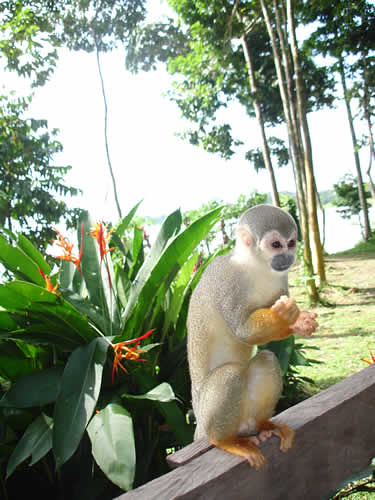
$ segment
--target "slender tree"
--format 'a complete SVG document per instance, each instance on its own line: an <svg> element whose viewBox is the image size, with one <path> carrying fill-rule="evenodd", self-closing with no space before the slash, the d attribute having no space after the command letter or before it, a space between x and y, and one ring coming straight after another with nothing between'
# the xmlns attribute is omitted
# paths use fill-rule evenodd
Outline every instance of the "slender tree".
<svg viewBox="0 0 375 500"><path fill-rule="evenodd" d="M108 133L108 109L103 76L100 63L100 53L112 50L119 42L126 48L133 31L146 15L145 0L102 0L72 1L56 0L52 2L43 2L39 0L10 0L1 4L0 9L1 30L5 36L0 42L0 52L6 59L7 68L16 71L21 75L31 77L34 86L44 84L53 71L58 59L58 48L65 46L74 50L84 50L88 52L96 52L96 56L104 106L104 135L108 168L112 182L114 197L119 217L122 217L115 175L110 156Z"/></svg>
<svg viewBox="0 0 375 500"><path fill-rule="evenodd" d="M358 151L360 147L352 109L352 100L355 89L354 79L362 72L362 85L364 98L358 102L363 108L362 117L370 117L369 106L368 80L366 85L364 73L364 65L368 73L367 61L371 61L370 53L375 48L375 42L373 34L375 29L375 8L372 3L364 0L356 2L341 2L337 0L320 0L316 2L305 3L304 16L306 22L319 22L318 27L310 36L305 45L314 55L329 55L335 59L330 69L337 74L342 90L352 142L354 162L357 178L357 184L364 222L364 239L372 237L367 205L365 199L365 193L359 155ZM372 140L371 125L370 120L369 136L370 150ZM371 170L371 161L369 166Z"/></svg>
<svg viewBox="0 0 375 500"><path fill-rule="evenodd" d="M260 0L264 19L268 31L272 46L280 93L283 105L285 120L287 126L290 148L292 155L292 159L296 182L298 206L300 214L304 245L304 255L307 271L311 277L307 284L309 288L310 296L313 301L317 301L319 297L318 292L313 275L314 273L312 255L310 243L310 229L309 225L307 200L305 196L306 190L306 172L304 168L301 133L298 122L296 104L294 97L292 83L293 78L291 64L288 47L286 45L286 33L282 31L280 16L280 10L276 0L273 3L275 22L272 21L270 11L268 6L264 0Z"/></svg>
<svg viewBox="0 0 375 500"><path fill-rule="evenodd" d="M276 178L273 165L276 157L280 167L285 164L285 149L280 148L280 142L273 141L267 136L266 125L274 125L280 122L280 104L277 92L267 82L273 79L270 52L264 32L255 26L251 29L242 21L240 13L231 7L231 3L225 0L216 4L212 9L208 3L198 13L195 0L183 3L170 1L184 26L185 42L181 44L181 34L173 34L181 53L176 54L174 43L170 43L171 48L169 59L164 51L159 60L168 60L170 72L176 76L175 88L168 94L179 106L183 115L196 125L181 136L211 152L216 152L228 160L234 153L236 148L241 142L234 138L229 124L220 124L218 119L219 111L235 98L244 106L250 117L256 116L261 138L261 153L259 157L257 150L248 151L244 156L252 162L256 157L256 168L266 168L269 174L272 197L274 205L280 204ZM154 67L151 59L155 56L152 43L141 46L137 39L133 42L133 49L127 59L127 66L136 72L139 67L147 69ZM163 31L171 29L156 23L153 30L149 25L141 29L138 37L140 41L150 40L152 32L155 44L161 39ZM259 98L264 94L268 97L263 99Z"/></svg>
<svg viewBox="0 0 375 500"><path fill-rule="evenodd" d="M263 160L269 174L271 186L272 200L274 205L280 207L280 201L277 184L271 157L270 149L266 134L265 123L261 106L258 96L258 87L257 85L255 68L253 59L245 31L241 36L240 40L246 63L249 79L250 90L253 96L253 104L256 118L261 136ZM242 24L242 19L237 9L236 14L238 19ZM249 29L253 29L255 24Z"/></svg>

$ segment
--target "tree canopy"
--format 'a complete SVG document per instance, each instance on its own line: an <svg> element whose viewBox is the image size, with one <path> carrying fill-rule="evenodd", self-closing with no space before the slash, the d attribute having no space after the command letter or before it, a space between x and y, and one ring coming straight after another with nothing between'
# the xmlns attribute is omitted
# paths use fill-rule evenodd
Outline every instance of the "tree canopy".
<svg viewBox="0 0 375 500"><path fill-rule="evenodd" d="M0 175L1 179L0 198L0 224L6 227L10 230L22 228L22 232L30 238L40 249L45 248L54 235L53 228L60 220L62 216L67 227L75 228L81 210L68 208L65 200L66 196L75 196L80 192L75 188L66 186L64 178L71 166L54 166L54 156L62 150L62 145L57 139L57 130L48 131L47 122L25 117L29 102L25 99L20 99L9 100L3 95L0 99Z"/></svg>

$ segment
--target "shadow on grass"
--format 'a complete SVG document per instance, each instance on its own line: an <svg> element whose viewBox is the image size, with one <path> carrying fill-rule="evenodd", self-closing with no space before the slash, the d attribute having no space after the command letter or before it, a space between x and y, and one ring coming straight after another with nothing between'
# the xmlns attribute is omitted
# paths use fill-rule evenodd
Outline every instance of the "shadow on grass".
<svg viewBox="0 0 375 500"><path fill-rule="evenodd" d="M375 305L375 300L374 296L369 296L367 297L365 296L360 298L362 299L355 302L349 303L334 304L330 304L329 306L325 305L325 307L335 309L350 307L354 307L358 306L373 304Z"/></svg>
<svg viewBox="0 0 375 500"><path fill-rule="evenodd" d="M342 377L338 377L332 376L334 377L330 377L319 379L319 381L315 380L314 381L315 384L313 384L317 386L321 389L319 390L323 390L327 389L333 385L334 385L342 381L343 379Z"/></svg>
<svg viewBox="0 0 375 500"><path fill-rule="evenodd" d="M371 332L363 328L359 327L359 328L350 332L339 334L328 334L324 335L314 334L314 338L319 339L336 338L357 337L368 337L373 336L373 332Z"/></svg>
<svg viewBox="0 0 375 500"><path fill-rule="evenodd" d="M345 252L333 254L328 255L325 257L326 263L341 262L347 260L370 260L375 259L375 256L373 251L369 250L370 251L366 251L355 253Z"/></svg>

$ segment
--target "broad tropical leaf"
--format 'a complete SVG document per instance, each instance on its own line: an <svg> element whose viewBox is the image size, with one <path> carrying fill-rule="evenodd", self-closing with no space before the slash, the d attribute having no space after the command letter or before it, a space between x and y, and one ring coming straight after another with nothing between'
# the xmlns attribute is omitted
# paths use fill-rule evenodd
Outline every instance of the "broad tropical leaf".
<svg viewBox="0 0 375 500"><path fill-rule="evenodd" d="M168 241L164 241L164 251L160 250L158 257L151 262L147 259L138 274L144 274L141 280L137 278L134 289L125 312L125 319L127 320L126 329L128 335L132 335L135 325L141 324L141 318L145 318L159 290L163 287L170 284L175 277L182 266L201 240L217 221L222 209L220 207L208 213L190 225L190 226L177 236L167 245ZM144 268L148 270L147 274L142 272ZM134 303L130 302L132 297ZM120 340L116 338L116 343Z"/></svg>
<svg viewBox="0 0 375 500"><path fill-rule="evenodd" d="M8 242L4 236L0 234L0 260L6 268L13 272L16 276L22 279L27 279L39 285L44 286L44 280L39 271L38 266L34 260L21 249L10 244Z"/></svg>
<svg viewBox="0 0 375 500"><path fill-rule="evenodd" d="M50 403L55 402L60 390L63 368L59 366L45 369L23 377L13 384L10 389L3 397L0 401L0 407L4 407L25 408L42 406Z"/></svg>
<svg viewBox="0 0 375 500"><path fill-rule="evenodd" d="M19 248L35 262L38 267L42 269L43 272L48 276L51 272L51 268L45 260L43 256L26 237L21 234L18 235L17 243Z"/></svg>
<svg viewBox="0 0 375 500"><path fill-rule="evenodd" d="M127 491L132 488L135 472L136 460L134 436L132 419L129 413L119 404L111 403L94 415L87 428L88 433L92 444L92 452L96 462L102 470L112 482Z"/></svg>
<svg viewBox="0 0 375 500"><path fill-rule="evenodd" d="M138 297L145 284L149 278L152 271L158 262L164 250L171 238L177 234L181 226L181 215L180 211L175 211L164 220L155 242L152 246L150 253L138 273L136 281L132 288L124 315L127 318L133 310L137 303Z"/></svg>
<svg viewBox="0 0 375 500"><path fill-rule="evenodd" d="M175 400L176 398L172 388L168 383L164 382L159 385L146 393L142 395L136 395L124 394L121 396L125 398L140 399L147 399L155 401L164 402L169 402Z"/></svg>
<svg viewBox="0 0 375 500"><path fill-rule="evenodd" d="M31 461L30 465L34 464L46 455L52 447L52 436L53 420L43 413L29 425L21 439L17 444L7 464L7 478L12 474L18 465L31 456Z"/></svg>
<svg viewBox="0 0 375 500"><path fill-rule="evenodd" d="M78 446L88 423L95 409L101 386L102 373L109 344L105 339L97 338L85 346L76 349L71 355L66 365L63 375L61 389L55 405L53 443L53 449L56 460L56 466L59 467L70 458Z"/></svg>

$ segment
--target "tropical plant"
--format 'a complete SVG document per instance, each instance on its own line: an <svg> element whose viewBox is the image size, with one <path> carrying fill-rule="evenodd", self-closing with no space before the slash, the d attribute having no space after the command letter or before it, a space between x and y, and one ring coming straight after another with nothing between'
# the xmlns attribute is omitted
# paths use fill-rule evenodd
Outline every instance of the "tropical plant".
<svg viewBox="0 0 375 500"><path fill-rule="evenodd" d="M3 396L0 402L0 424L3 431L0 455L4 498L20 497L23 488L44 476L43 487L37 489L41 499L45 488L46 497L81 498L83 493L91 498L112 498L121 491L143 483L166 471L166 450L184 445L192 441L192 428L185 422L190 390L185 347L185 320L189 293L199 278L201 270L193 272L197 256L194 249L219 218L220 207L204 215L181 232L182 217L178 210L165 219L155 242L145 258L143 246L143 230L135 227L132 240L123 237L136 211L137 206L110 231L101 223L93 224L86 213L78 230L78 250L59 232L55 243L62 251L60 268L52 271L44 256L22 235L15 235L6 229L0 236L0 261L15 278L0 285L0 379ZM22 481L26 470L25 463L29 464L26 481Z"/></svg>

